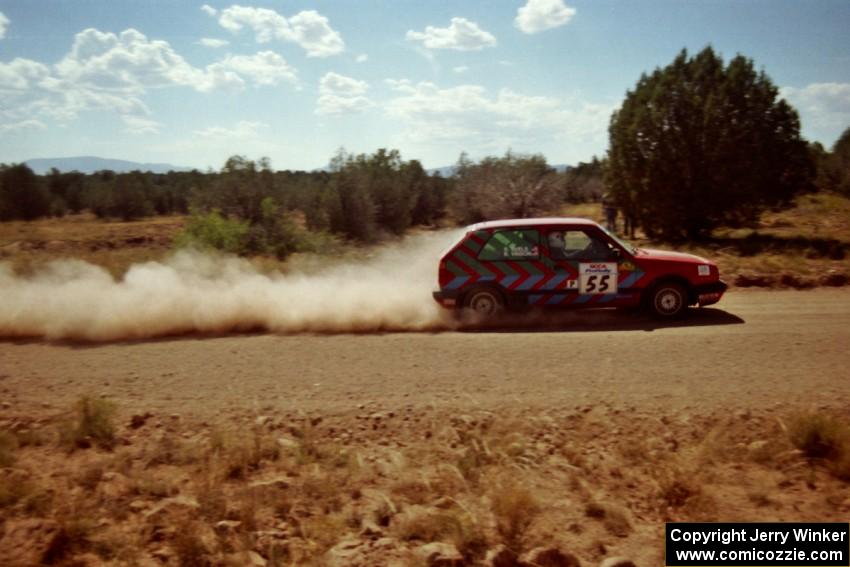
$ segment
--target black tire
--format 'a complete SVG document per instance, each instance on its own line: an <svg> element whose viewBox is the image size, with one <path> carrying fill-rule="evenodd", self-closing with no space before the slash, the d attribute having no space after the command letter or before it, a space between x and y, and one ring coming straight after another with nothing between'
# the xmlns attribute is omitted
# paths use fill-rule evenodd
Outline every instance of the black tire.
<svg viewBox="0 0 850 567"><path fill-rule="evenodd" d="M688 294L686 289L680 284L673 282L663 282L653 287L645 304L653 316L659 319L674 319L682 316L686 313L688 306Z"/></svg>
<svg viewBox="0 0 850 567"><path fill-rule="evenodd" d="M500 293L493 289L484 287L472 290L465 296L463 306L470 313L483 318L491 318L496 316L504 310L504 301Z"/></svg>

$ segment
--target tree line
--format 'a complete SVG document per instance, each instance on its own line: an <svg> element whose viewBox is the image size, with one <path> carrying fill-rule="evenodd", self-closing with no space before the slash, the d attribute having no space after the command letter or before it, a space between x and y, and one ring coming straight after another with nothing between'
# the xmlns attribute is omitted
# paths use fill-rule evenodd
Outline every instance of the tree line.
<svg viewBox="0 0 850 567"><path fill-rule="evenodd" d="M801 192L820 190L850 195L850 127L829 150L801 138L799 117L764 71L756 72L753 61L739 54L727 63L709 46L692 57L684 49L669 65L642 76L610 120L608 155L558 172L540 155L507 154L474 161L462 153L450 177L427 172L418 160L405 160L397 150L380 149L370 155L338 152L324 171L275 171L266 157L255 161L239 156L230 157L219 172L119 173L104 171L89 175L54 171L39 177L24 164L0 165L0 220L27 220L89 210L99 217L130 220L152 215L192 214L186 237L240 253L271 253L281 257L328 236L366 242L406 232L412 225L467 224L487 219L536 216L554 213L565 203L603 200L618 207L632 227L640 227L650 236L669 240L704 238L717 226L739 226L756 221L764 210L786 207Z"/></svg>
<svg viewBox="0 0 850 567"><path fill-rule="evenodd" d="M507 155L474 162L462 155L451 177L427 172L417 160L404 160L398 150L379 149L373 154L350 154L341 149L330 161L328 169L313 171L275 171L267 158L252 160L240 155L229 158L219 172L120 173L102 171L91 174L53 172L37 176L26 164L0 165L0 220L27 220L89 211L100 218L132 220L155 215L191 215L183 241L243 254L271 254L282 258L295 251L326 245L329 238L368 242L403 234L414 226L466 223L508 216L528 216L552 211L565 201L598 200L603 165L598 159L560 174L540 156Z"/></svg>

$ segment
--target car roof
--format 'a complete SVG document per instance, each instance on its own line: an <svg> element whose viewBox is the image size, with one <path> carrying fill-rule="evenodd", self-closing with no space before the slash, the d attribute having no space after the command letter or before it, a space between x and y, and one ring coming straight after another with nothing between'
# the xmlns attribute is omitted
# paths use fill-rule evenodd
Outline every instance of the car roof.
<svg viewBox="0 0 850 567"><path fill-rule="evenodd" d="M538 226L569 225L592 226L599 226L598 223L588 219L573 217L546 217L541 218L506 219L482 222L468 226L466 230L473 231L498 228L529 227Z"/></svg>

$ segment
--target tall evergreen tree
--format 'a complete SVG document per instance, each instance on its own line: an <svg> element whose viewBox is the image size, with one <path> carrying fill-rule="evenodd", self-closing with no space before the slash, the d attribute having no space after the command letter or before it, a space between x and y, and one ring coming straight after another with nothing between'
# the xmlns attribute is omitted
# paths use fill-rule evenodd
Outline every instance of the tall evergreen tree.
<svg viewBox="0 0 850 567"><path fill-rule="evenodd" d="M612 117L609 129L610 139L608 185L620 207L650 234L670 239L701 237L720 224L738 224L754 220L766 208L787 205L796 193L811 188L815 169L806 143L801 139L799 119L795 110L778 95L778 90L764 72L756 72L752 60L738 55L726 65L710 46L691 58L684 49L669 66L641 77L634 90L628 92L622 106Z"/></svg>

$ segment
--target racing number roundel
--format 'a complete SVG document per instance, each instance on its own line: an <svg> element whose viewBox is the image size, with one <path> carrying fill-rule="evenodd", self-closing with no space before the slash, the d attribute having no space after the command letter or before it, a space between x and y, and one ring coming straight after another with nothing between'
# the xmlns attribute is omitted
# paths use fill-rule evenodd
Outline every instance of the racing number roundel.
<svg viewBox="0 0 850 567"><path fill-rule="evenodd" d="M579 270L579 294L616 294L618 281L617 262L601 262L599 263L580 263Z"/></svg>

